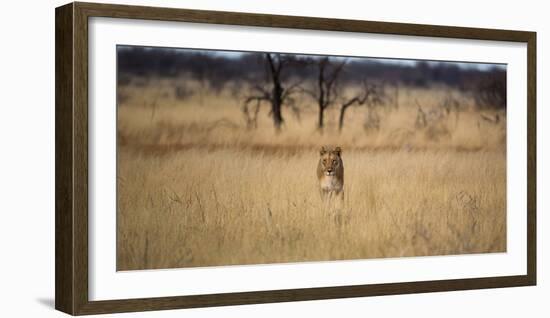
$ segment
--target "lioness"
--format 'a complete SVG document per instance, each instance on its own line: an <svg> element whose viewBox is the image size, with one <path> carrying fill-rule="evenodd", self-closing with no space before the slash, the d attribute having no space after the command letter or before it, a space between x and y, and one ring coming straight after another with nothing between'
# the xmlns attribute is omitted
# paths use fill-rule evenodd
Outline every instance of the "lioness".
<svg viewBox="0 0 550 318"><path fill-rule="evenodd" d="M320 150L320 157L317 169L317 176L318 178L321 197L324 201L328 198L337 197L342 201L344 197L343 185L344 187L344 168L341 156L342 151L340 147L331 147L323 146Z"/></svg>

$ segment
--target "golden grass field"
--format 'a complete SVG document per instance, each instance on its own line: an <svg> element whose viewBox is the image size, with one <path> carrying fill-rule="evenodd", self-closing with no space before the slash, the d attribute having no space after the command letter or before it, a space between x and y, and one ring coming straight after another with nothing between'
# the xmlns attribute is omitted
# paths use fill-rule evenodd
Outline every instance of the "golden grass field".
<svg viewBox="0 0 550 318"><path fill-rule="evenodd" d="M275 133L266 105L259 113L258 129L247 129L241 111L242 101L225 90L218 95L207 92L179 101L173 91L178 80L155 79L137 85L134 81L119 87L118 126L118 163L117 270L127 270L249 264L499 252L506 251L506 121L490 122L482 118L494 118L496 111L476 111L467 95L439 87L427 89L401 88L398 108L380 107L380 128L377 132L363 129L366 107L356 107L348 111L343 132L337 130L337 108L329 109L326 115L327 125L322 135L316 128L317 110L306 97L299 101L303 110L299 120L287 109L283 110L285 125L280 133ZM319 197L316 174L319 147L324 144L341 145L345 171L345 203L340 207L322 203ZM460 103L461 109L422 128L415 127L418 102L427 111L436 108L449 93Z"/></svg>

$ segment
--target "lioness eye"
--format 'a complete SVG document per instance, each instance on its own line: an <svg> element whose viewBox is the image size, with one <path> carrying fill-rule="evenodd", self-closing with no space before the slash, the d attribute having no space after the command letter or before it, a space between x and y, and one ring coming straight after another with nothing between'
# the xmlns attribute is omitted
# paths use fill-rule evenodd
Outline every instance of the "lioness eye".
<svg viewBox="0 0 550 318"><path fill-rule="evenodd" d="M338 162L335 160L333 160L333 164L336 164Z"/></svg>

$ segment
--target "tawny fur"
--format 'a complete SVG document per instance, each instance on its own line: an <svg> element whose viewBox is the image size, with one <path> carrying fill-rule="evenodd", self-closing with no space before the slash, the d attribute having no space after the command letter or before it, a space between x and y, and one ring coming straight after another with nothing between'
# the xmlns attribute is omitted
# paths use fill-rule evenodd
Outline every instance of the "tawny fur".
<svg viewBox="0 0 550 318"><path fill-rule="evenodd" d="M341 158L342 151L340 147L333 147L323 146L320 150L320 157L317 169L317 174L319 185L319 189L321 197L324 200L334 197L338 197L342 201L344 197L344 167L342 157Z"/></svg>

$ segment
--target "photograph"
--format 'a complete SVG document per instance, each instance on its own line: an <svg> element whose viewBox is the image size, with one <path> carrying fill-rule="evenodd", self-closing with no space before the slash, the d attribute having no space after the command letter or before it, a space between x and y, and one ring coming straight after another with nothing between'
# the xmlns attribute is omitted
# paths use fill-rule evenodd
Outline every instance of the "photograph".
<svg viewBox="0 0 550 318"><path fill-rule="evenodd" d="M426 60L377 56L340 56L303 53L235 51L189 48L116 45L116 271L199 267L366 260L371 259L495 253L507 253L507 64L485 62Z"/></svg>

